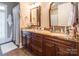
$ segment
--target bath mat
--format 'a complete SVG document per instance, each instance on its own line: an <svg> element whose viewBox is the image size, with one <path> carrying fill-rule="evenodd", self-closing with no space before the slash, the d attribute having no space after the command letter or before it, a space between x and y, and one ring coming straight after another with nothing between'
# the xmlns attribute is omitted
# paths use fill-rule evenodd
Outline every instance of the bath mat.
<svg viewBox="0 0 79 59"><path fill-rule="evenodd" d="M1 45L1 48L2 54L5 54L13 50L19 48L12 42L11 42Z"/></svg>

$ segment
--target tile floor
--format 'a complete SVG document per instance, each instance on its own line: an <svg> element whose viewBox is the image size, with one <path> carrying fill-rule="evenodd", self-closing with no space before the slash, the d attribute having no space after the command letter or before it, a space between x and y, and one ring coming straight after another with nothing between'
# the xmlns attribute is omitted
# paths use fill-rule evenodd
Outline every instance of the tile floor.
<svg viewBox="0 0 79 59"><path fill-rule="evenodd" d="M23 48L18 48L14 50L3 55L0 47L0 56L32 56L34 55L30 53L27 49Z"/></svg>

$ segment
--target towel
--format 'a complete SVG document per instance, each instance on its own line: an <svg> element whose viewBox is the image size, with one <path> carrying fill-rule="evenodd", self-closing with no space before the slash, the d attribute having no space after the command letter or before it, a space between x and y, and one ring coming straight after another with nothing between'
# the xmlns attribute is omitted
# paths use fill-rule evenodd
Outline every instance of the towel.
<svg viewBox="0 0 79 59"><path fill-rule="evenodd" d="M7 20L7 21L10 27L12 24L12 18L11 14L9 14Z"/></svg>

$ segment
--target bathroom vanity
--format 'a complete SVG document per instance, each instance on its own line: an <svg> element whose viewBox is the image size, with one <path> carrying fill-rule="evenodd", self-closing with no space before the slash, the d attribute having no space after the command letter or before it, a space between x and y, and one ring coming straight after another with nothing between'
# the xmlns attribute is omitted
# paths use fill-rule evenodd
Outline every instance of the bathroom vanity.
<svg viewBox="0 0 79 59"><path fill-rule="evenodd" d="M73 20L77 20L76 13L78 12L72 10L76 10L75 6L77 6L73 3L58 3L54 2L56 3L51 3L49 7L49 17L48 22L49 20L49 25L45 24L48 26L50 27L48 27L42 26L42 22L41 24L42 20L44 19L40 18L39 15L41 16L41 14L42 13L37 13L39 14L38 16L38 18L36 18L36 15L37 14L34 14L35 16L32 15L31 17L31 25L33 25L29 28L25 28L23 29L24 28L21 29L22 35L22 39L23 43L22 41L24 47L26 47L29 51L35 55L44 56L78 56L79 54L79 50L78 52L79 48L79 39L78 41L79 37L79 33L76 33L75 28L77 27L73 26L74 22L75 21ZM23 37L23 32L27 32L29 33L27 36L26 34L24 39ZM43 10L42 9L40 4L40 8L37 9L41 9L41 10L40 12ZM33 12L33 14L32 12L33 15L35 9L30 10ZM36 21L37 20L36 19L38 20L42 19L41 20L41 22L40 21ZM27 43L28 39L29 41L27 45ZM35 19L35 21L33 21L34 19ZM45 19L44 22L45 23ZM46 12L47 14L47 11ZM75 19L74 18L75 16ZM27 38L28 37L30 38Z"/></svg>
<svg viewBox="0 0 79 59"><path fill-rule="evenodd" d="M72 55L70 56L74 55L77 56L75 55L79 55L78 51L78 47L77 46L79 45L79 41L78 41L74 39L67 39L67 35L65 34L63 34L59 33L61 34L57 33L52 33L48 31L43 30L45 31L43 31L30 29L25 29L22 31L26 31L30 33L30 40L29 44L30 50L33 54L41 56L43 55L46 56L67 56Z"/></svg>

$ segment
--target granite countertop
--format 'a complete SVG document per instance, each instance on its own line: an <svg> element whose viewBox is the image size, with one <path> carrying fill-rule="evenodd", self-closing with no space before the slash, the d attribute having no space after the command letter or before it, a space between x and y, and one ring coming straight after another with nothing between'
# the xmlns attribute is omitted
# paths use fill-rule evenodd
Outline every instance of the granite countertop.
<svg viewBox="0 0 79 59"><path fill-rule="evenodd" d="M52 36L60 38L71 41L79 42L79 40L75 39L68 39L69 35L62 33L56 33L44 30L32 29L22 29L22 31L26 31L36 33L45 35Z"/></svg>

